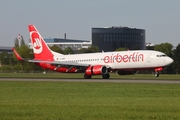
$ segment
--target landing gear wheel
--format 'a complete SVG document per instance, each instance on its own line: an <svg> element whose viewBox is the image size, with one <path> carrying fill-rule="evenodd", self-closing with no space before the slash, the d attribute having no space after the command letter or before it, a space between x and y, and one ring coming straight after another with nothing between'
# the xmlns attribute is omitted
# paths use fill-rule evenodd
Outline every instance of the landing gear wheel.
<svg viewBox="0 0 180 120"><path fill-rule="evenodd" d="M101 78L105 79L109 79L110 77L110 75L108 73L101 76L103 77Z"/></svg>
<svg viewBox="0 0 180 120"><path fill-rule="evenodd" d="M154 75L155 77L159 77L159 72L155 72Z"/></svg>
<svg viewBox="0 0 180 120"><path fill-rule="evenodd" d="M90 75L84 74L84 79L91 79L92 76Z"/></svg>

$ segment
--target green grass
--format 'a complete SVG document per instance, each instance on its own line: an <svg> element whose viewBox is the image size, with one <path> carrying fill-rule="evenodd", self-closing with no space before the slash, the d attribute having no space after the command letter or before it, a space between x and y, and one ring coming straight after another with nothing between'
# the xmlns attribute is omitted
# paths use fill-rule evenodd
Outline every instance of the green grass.
<svg viewBox="0 0 180 120"><path fill-rule="evenodd" d="M56 79L67 78L75 78L82 79L84 78L84 74L82 73L74 73L76 74L70 73L72 74L68 73L45 73L47 74L39 73L0 73L0 78L52 78ZM124 76L112 73L110 75L110 79L143 79L143 80L147 79L162 80L160 79L165 80L180 80L180 75L178 74L179 75L173 74L160 74L160 76L155 78L153 74L142 74L128 75L124 75ZM94 78L102 78L102 76L100 75L95 75L97 76L92 76L92 80Z"/></svg>
<svg viewBox="0 0 180 120"><path fill-rule="evenodd" d="M38 119L45 120L101 120L112 120L131 119L136 120L140 119L147 120L155 119L168 120L180 120L180 88L180 84L131 84L109 83L103 83L69 82L20 82L0 81L0 119L19 120L31 119L38 120Z"/></svg>

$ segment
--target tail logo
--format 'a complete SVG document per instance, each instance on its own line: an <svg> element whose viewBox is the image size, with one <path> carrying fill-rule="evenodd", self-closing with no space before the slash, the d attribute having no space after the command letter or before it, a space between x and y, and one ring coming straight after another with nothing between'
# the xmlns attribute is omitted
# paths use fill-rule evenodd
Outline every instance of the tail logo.
<svg viewBox="0 0 180 120"><path fill-rule="evenodd" d="M41 53L43 48L42 45L42 40L40 36L37 32L33 31L34 32L30 33L32 42L32 46L33 46L34 53L39 54Z"/></svg>

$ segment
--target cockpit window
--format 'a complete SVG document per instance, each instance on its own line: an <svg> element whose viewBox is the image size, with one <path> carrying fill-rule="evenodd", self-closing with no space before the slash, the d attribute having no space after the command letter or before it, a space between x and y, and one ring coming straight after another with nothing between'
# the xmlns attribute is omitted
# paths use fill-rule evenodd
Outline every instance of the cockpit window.
<svg viewBox="0 0 180 120"><path fill-rule="evenodd" d="M166 55L162 55L162 57L166 57Z"/></svg>
<svg viewBox="0 0 180 120"><path fill-rule="evenodd" d="M157 55L157 57L166 57L168 55L163 54L161 55Z"/></svg>

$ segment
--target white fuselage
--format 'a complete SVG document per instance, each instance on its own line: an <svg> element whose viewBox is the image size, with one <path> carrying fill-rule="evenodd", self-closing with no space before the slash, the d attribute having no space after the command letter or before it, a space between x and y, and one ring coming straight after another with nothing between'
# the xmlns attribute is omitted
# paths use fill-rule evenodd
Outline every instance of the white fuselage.
<svg viewBox="0 0 180 120"><path fill-rule="evenodd" d="M127 51L109 52L95 53L81 54L63 55L55 55L54 58L55 61L74 62L78 64L88 64L92 66L93 65L104 65L108 68L115 69L133 69L150 68L163 67L168 65L172 63L174 61L169 57L164 54L164 53L156 51L154 51L148 50L150 51L144 50L137 50L135 51Z"/></svg>

